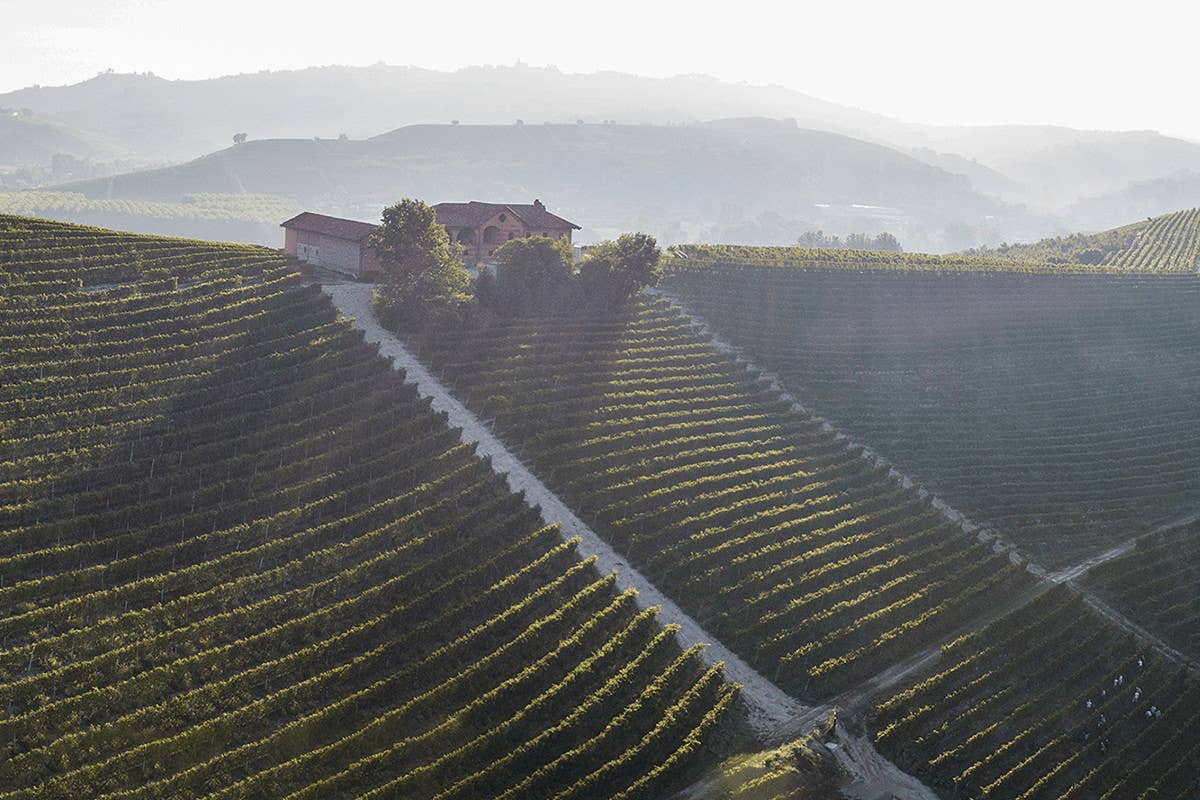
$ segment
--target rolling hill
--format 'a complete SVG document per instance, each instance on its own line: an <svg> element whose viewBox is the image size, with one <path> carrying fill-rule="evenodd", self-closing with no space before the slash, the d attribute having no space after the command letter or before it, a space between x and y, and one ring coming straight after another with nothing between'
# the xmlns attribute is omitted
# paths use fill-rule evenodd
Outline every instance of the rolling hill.
<svg viewBox="0 0 1200 800"><path fill-rule="evenodd" d="M371 67L325 67L227 76L204 80L168 80L148 74L104 74L72 86L28 88L0 95L0 107L32 109L36 119L73 131L87 131L87 144L142 163L181 162L227 146L235 132L247 132L251 139L334 138L343 132L355 140L414 124L511 124L518 118L532 124L614 121L627 125L679 125L714 119L758 117L794 121L799 127L839 134L909 152L918 159L968 177L978 191L1030 207L1053 232L1109 227L1112 219L1082 216L1061 220L1073 203L1095 195L1118 195L1134 183L1158 180L1184 169L1200 170L1200 144L1144 131L1086 131L1053 126L1019 125L948 127L916 124L833 103L784 87L730 83L699 75L650 78L612 72L576 74L526 66L467 68L451 72L379 64ZM1117 209L1117 218L1134 218L1164 210L1142 212L1130 206ZM1037 237L1005 233L990 242ZM0 137L0 165L8 160Z"/></svg>
<svg viewBox="0 0 1200 800"><path fill-rule="evenodd" d="M1195 676L1195 572L1181 555L1196 552L1195 508L1176 526L1128 539L1196 496L1192 455L1195 276L986 270L957 258L957 272L929 268L938 259L874 254L884 269L851 252L827 268L675 263L666 290L686 295L744 350L739 352L660 291L618 309L561 309L512 318L489 315L396 338L369 313L369 286L312 286L265 248L143 236L0 215L0 799L64 798L668 798L684 787L694 800L830 800L835 794L933 796L899 765L943 796L1006 799L1188 797L1200 788L1200 683ZM832 388L829 419L907 464L930 452L943 471L928 485L971 511L998 506L994 531L1071 565L1042 575L784 391ZM764 728L749 699L767 686L786 716ZM680 644L698 623L716 635L709 650ZM484 459L471 443L474 430L489 431ZM544 484L505 480L497 465ZM566 536L548 506L580 534Z"/></svg>
<svg viewBox="0 0 1200 800"><path fill-rule="evenodd" d="M85 158L97 155L99 149L93 144L60 126L33 119L26 119L0 109L0 170L37 165L48 165L56 153Z"/></svg>
<svg viewBox="0 0 1200 800"><path fill-rule="evenodd" d="M1200 489L1200 462L1194 440L1200 421L1196 404L1200 280L1194 275L1067 274L1050 272L868 269L816 264L792 266L706 263L677 260L665 285L763 367L776 372L794 395L861 442L865 442L981 525L991 528L1049 568L1083 558L1192 511Z"/></svg>
<svg viewBox="0 0 1200 800"><path fill-rule="evenodd" d="M660 797L722 751L736 707L737 689L643 609L523 500L335 310L327 298L265 249L126 235L122 233L0 216L0 709L2 798L339 797Z"/></svg>
<svg viewBox="0 0 1200 800"><path fill-rule="evenodd" d="M769 120L732 120L691 126L563 125L425 125L408 127L366 140L277 140L248 142L181 165L57 187L97 198L176 202L186 194L246 192L284 197L308 207L374 220L383 206L405 195L440 200L541 197L559 213L584 225L583 237L596 238L635 228L647 229L671 240L722 237L722 231L737 230L754 242L789 242L804 229L893 231L910 247L950 249L949 229L1003 226L1026 229L1023 215L972 190L967 180L883 146Z"/></svg>
<svg viewBox="0 0 1200 800"><path fill-rule="evenodd" d="M1183 272L1200 273L1200 209L1191 209L1144 220L1094 234L1079 234L1043 240L1033 244L1007 246L979 251L985 257L1009 258L1020 262L1045 263L1065 266L1098 264L1122 271Z"/></svg>

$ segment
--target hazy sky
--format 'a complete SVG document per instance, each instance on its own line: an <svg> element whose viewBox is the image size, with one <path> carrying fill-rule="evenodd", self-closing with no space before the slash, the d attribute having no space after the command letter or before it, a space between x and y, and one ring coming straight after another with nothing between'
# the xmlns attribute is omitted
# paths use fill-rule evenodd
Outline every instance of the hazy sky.
<svg viewBox="0 0 1200 800"><path fill-rule="evenodd" d="M606 69L661 76L700 71L726 80L782 84L818 97L914 121L941 123L1055 123L1087 128L1149 129L1200 139L1200 104L1195 103L1195 76L1200 69L1197 3L1182 0L1111 3L1103 0L831 0L824 2L609 0L408 2L231 0L0 0L0 90L75 82L108 68L184 79L310 65L390 63L449 69L468 65L526 63L580 73Z"/></svg>

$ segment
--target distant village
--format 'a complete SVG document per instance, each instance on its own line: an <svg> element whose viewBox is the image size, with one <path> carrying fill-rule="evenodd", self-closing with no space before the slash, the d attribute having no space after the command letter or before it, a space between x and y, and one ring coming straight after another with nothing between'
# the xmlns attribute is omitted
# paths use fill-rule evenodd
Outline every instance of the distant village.
<svg viewBox="0 0 1200 800"><path fill-rule="evenodd" d="M540 200L535 199L532 204L495 203L473 201L440 203L434 206L437 221L445 226L452 242L460 244L464 263L469 266L488 262L495 250L506 241L533 236L544 236L571 242L574 231L581 230L580 226L550 212ZM285 233L284 252L296 261L362 279L368 279L379 272L378 258L367 242L377 225L369 223L308 212L304 212L282 223Z"/></svg>

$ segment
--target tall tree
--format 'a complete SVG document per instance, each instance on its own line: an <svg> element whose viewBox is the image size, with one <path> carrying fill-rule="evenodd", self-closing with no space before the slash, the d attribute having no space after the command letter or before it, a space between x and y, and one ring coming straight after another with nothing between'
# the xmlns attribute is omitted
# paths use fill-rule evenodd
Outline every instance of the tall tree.
<svg viewBox="0 0 1200 800"><path fill-rule="evenodd" d="M383 281L374 294L377 313L388 323L408 329L419 328L434 320L457 316L466 310L472 300L470 277L462 262L457 245L452 245L445 227L438 223L433 208L419 200L407 198L383 210L381 225L371 234L368 243L378 254Z"/></svg>
<svg viewBox="0 0 1200 800"><path fill-rule="evenodd" d="M565 240L539 236L533 236L509 240L495 250L493 255L497 268L495 298L492 305L502 313L544 310L568 302L574 280L574 260L571 245Z"/></svg>
<svg viewBox="0 0 1200 800"><path fill-rule="evenodd" d="M596 302L614 306L623 304L636 294L642 287L657 285L662 276L661 251L654 237L641 232L623 234L614 241L603 242L590 248L581 268L580 276L585 297Z"/></svg>

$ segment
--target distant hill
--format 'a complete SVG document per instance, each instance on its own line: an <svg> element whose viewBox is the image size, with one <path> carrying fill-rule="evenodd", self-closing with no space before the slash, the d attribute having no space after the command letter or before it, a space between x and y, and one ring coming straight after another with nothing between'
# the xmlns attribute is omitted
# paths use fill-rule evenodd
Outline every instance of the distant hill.
<svg viewBox="0 0 1200 800"><path fill-rule="evenodd" d="M1033 244L1015 245L978 251L985 255L1006 257L1024 261L1063 263L1098 264L1131 270L1174 272L1200 272L1200 209L1191 209L1164 215L1094 234L1074 234L1069 236L1045 239Z"/></svg>
<svg viewBox="0 0 1200 800"><path fill-rule="evenodd" d="M110 158L135 159L142 163L181 162L224 147L235 133L246 132L251 139L365 137L413 124L510 124L519 118L530 124L616 121L624 125L680 125L711 119L756 117L795 121L799 128L831 132L904 150L928 163L968 177L977 191L1029 206L1050 227L1069 205L1085 197L1122 191L1131 184L1159 179L1184 169L1200 171L1200 144L1146 132L1083 131L1063 127L1018 125L951 127L915 124L820 99L788 88L725 82L702 75L649 78L613 72L576 74L529 66L471 67L449 72L383 64L367 67L336 66L236 75L203 80L168 80L151 75L105 74L71 86L28 88L0 95L0 107L32 109L37 118L68 130L87 131L87 145L113 152ZM1057 230L1104 227L1100 220L1084 218L1058 223ZM0 136L0 164L5 164L6 137Z"/></svg>
<svg viewBox="0 0 1200 800"><path fill-rule="evenodd" d="M927 147L973 159L1013 181L1020 189L1012 196L1044 209L1061 211L1080 198L1120 191L1132 184L1167 176L1182 170L1200 170L1200 144L1147 131L1114 132L1104 131L1086 131L1050 126L1009 126L932 129ZM1083 227L1101 227L1092 220L1083 218Z"/></svg>
<svg viewBox="0 0 1200 800"><path fill-rule="evenodd" d="M79 157L88 157L96 154L96 147L63 127L35 119L26 119L15 114L0 112L0 170L36 165L47 165L55 154L63 154Z"/></svg>
<svg viewBox="0 0 1200 800"><path fill-rule="evenodd" d="M530 201L538 196L557 212L584 225L583 240L634 228L651 230L670 242L703 239L765 244L791 243L805 230L894 232L909 249L955 250L976 243L981 226L1007 225L1010 231L1027 230L1020 213L975 191L967 180L887 147L777 121L729 120L686 126L584 125L416 125L364 140L274 140L246 142L178 166L58 187L98 198L169 202L197 193L251 193L282 197L313 209L373 220L384 205L406 195L435 201L473 199Z"/></svg>
<svg viewBox="0 0 1200 800"><path fill-rule="evenodd" d="M884 116L828 102L779 86L748 86L693 74L662 79L612 72L575 74L521 65L506 67L470 67L451 72L382 64L369 67L328 66L288 71L267 71L202 80L168 80L148 74L104 74L71 86L28 88L0 95L0 106L27 107L40 114L105 134L132 147L147 158L188 159L227 145L235 132L248 132L251 138L335 137L341 132L358 139L415 123L449 123L453 117L464 123L500 124L522 119L529 123L615 120L623 124L675 124L722 117L792 117L807 127L884 140L900 137L909 126Z"/></svg>
<svg viewBox="0 0 1200 800"><path fill-rule="evenodd" d="M1085 198L1075 203L1067 212L1072 219L1085 222L1091 227L1107 228L1120 225L1123 220L1161 215L1177 209L1200 206L1200 171L1183 170L1167 176L1133 184L1117 192ZM1078 222L1076 227L1086 227Z"/></svg>

